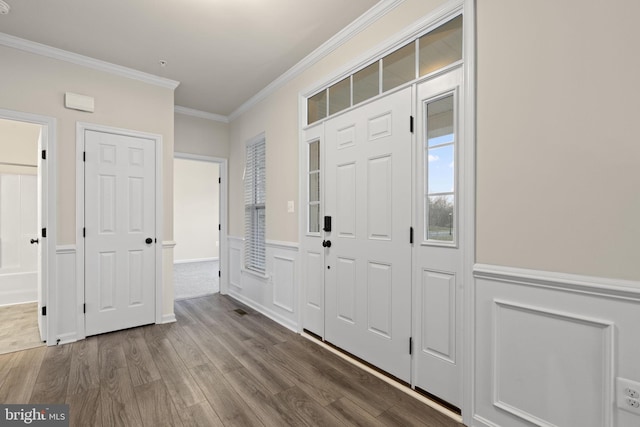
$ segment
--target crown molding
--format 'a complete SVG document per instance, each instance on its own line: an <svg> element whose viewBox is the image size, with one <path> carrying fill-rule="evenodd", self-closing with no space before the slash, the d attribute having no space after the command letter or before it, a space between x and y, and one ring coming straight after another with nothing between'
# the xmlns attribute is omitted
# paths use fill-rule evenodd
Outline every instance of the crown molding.
<svg viewBox="0 0 640 427"><path fill-rule="evenodd" d="M119 76L174 90L176 89L180 82L107 62L42 44L17 37L4 33L0 33L0 45L59 60Z"/></svg>
<svg viewBox="0 0 640 427"><path fill-rule="evenodd" d="M228 117L229 121L233 121L252 107L298 76L325 57L337 49L373 23L400 5L405 0L382 0L346 27L340 31L307 56L248 100L235 110Z"/></svg>
<svg viewBox="0 0 640 427"><path fill-rule="evenodd" d="M175 113L209 120L214 121L225 123L229 123L229 117L221 115L190 108L176 105L174 108Z"/></svg>

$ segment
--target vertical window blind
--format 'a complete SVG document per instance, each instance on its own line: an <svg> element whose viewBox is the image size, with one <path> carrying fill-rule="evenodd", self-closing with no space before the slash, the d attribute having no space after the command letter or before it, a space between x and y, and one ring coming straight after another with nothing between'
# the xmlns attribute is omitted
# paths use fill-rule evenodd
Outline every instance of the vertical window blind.
<svg viewBox="0 0 640 427"><path fill-rule="evenodd" d="M246 164L244 185L245 189L245 268L260 273L264 273L266 268L265 263L265 217L266 187L266 164L265 157L266 149L264 136L248 143L246 149Z"/></svg>

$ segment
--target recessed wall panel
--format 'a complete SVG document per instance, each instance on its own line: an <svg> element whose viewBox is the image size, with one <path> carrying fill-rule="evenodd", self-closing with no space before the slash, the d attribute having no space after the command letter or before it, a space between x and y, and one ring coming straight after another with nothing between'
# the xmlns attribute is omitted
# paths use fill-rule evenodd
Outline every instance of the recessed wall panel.
<svg viewBox="0 0 640 427"><path fill-rule="evenodd" d="M295 264L293 259L276 256L273 257L273 284L274 288L273 292L273 304L289 312L293 313L294 295L294 279Z"/></svg>
<svg viewBox="0 0 640 427"><path fill-rule="evenodd" d="M238 288L242 288L241 279L241 271L242 267L241 258L241 253L240 249L231 247L229 251L229 261L230 277L229 281L230 285Z"/></svg>
<svg viewBox="0 0 640 427"><path fill-rule="evenodd" d="M323 263L321 253L307 252L306 261L306 304L318 309L322 307L323 273Z"/></svg>
<svg viewBox="0 0 640 427"><path fill-rule="evenodd" d="M389 155L369 160L367 180L368 178L368 204L367 208L368 222L367 221L369 239L374 239L391 240L392 234L392 157Z"/></svg>
<svg viewBox="0 0 640 427"><path fill-rule="evenodd" d="M104 234L110 234L115 232L116 226L116 177L112 175L99 175L99 200L100 206L99 210L100 222L99 220L100 228L99 233Z"/></svg>
<svg viewBox="0 0 640 427"><path fill-rule="evenodd" d="M337 259L336 272L336 294L337 298L336 305L338 318L349 322L350 323L355 323L355 309L356 303L355 299L356 295L355 291L356 281L356 259L340 258Z"/></svg>
<svg viewBox="0 0 640 427"><path fill-rule="evenodd" d="M421 311L422 351L451 362L455 364L455 343L456 299L455 278L454 274L424 270L422 274L422 307Z"/></svg>
<svg viewBox="0 0 640 427"><path fill-rule="evenodd" d="M343 237L350 237L352 238L356 236L356 163L350 163L337 166L336 181L336 195L337 217L335 223L337 230L338 236Z"/></svg>
<svg viewBox="0 0 640 427"><path fill-rule="evenodd" d="M99 281L100 294L99 309L100 311L114 309L115 305L116 277L116 252L101 252L98 255Z"/></svg>
<svg viewBox="0 0 640 427"><path fill-rule="evenodd" d="M493 385L495 406L533 424L548 426L572 426L597 427L609 425L610 397L612 390L613 325L601 320L585 318L571 313L559 312L502 301L494 301L494 357L493 364L494 378Z"/></svg>
<svg viewBox="0 0 640 427"><path fill-rule="evenodd" d="M372 262L369 261L367 275L367 294L368 302L367 307L368 327L369 331L376 333L385 337L391 339L392 335L392 269L391 265Z"/></svg>
<svg viewBox="0 0 640 427"><path fill-rule="evenodd" d="M128 252L129 282L129 306L140 305L143 301L143 284L144 258L142 250L131 250Z"/></svg>

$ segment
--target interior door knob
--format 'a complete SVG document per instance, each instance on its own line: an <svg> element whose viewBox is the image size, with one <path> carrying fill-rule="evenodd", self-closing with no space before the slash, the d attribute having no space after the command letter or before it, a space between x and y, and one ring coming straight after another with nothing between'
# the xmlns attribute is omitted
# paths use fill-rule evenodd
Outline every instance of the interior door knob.
<svg viewBox="0 0 640 427"><path fill-rule="evenodd" d="M330 248L331 246L331 241L329 240L323 240L322 245L323 247Z"/></svg>
<svg viewBox="0 0 640 427"><path fill-rule="evenodd" d="M151 244L153 241L153 239L151 238L146 238L145 243L147 244Z"/></svg>
<svg viewBox="0 0 640 427"><path fill-rule="evenodd" d="M31 239L30 242L32 244L37 244L39 243L39 239Z"/></svg>

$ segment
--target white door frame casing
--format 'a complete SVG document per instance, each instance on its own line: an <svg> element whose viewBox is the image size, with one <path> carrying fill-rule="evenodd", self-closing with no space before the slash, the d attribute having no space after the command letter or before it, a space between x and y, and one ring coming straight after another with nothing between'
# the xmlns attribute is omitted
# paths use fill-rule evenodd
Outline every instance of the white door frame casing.
<svg viewBox="0 0 640 427"><path fill-rule="evenodd" d="M38 202L43 204L47 214L42 219L42 226L47 228L47 237L40 240L45 242L43 250L43 271L39 271L46 293L43 303L47 307L46 342L49 347L57 344L56 334L58 289L56 279L56 269L57 223L57 181L56 152L57 120L52 117L4 109L0 109L0 118L4 119L31 123L40 125L43 130L42 135L42 146L46 153L47 171L46 176L42 180L42 199ZM41 230L37 231L41 237Z"/></svg>
<svg viewBox="0 0 640 427"><path fill-rule="evenodd" d="M163 161L162 150L163 140L162 135L155 134L82 122L77 122L76 127L76 262L77 301L76 311L77 329L77 339L86 338L85 321L83 306L85 302L85 245L83 233L85 206L85 176L83 155L85 143L85 131L94 131L146 139L154 141L156 161L155 168L155 245L155 323L162 323L163 295L162 255L163 243L163 170L162 165Z"/></svg>
<svg viewBox="0 0 640 427"><path fill-rule="evenodd" d="M174 152L174 158L200 161L213 163L217 163L219 167L220 186L219 187L219 221L220 227L219 234L220 248L219 246L220 293L224 295L228 293L229 277L227 243L227 221L228 185L227 174L228 160L224 158L192 154L181 152Z"/></svg>
<svg viewBox="0 0 640 427"><path fill-rule="evenodd" d="M304 147L306 129L317 124L307 125L307 98L325 87L341 80L369 63L376 58L382 57L432 28L445 19L461 11L465 17L463 21L463 86L464 104L460 106L464 111L464 122L460 124L465 135L464 148L466 152L465 163L459 166L464 169L465 180L459 184L466 188L464 199L464 224L460 224L466 231L466 241L463 250L462 297L458 307L463 313L463 324L460 331L463 335L461 388L462 392L462 416L464 424L471 425L475 411L474 403L475 371L474 367L475 357L474 285L473 268L475 261L475 193L476 87L476 75L475 0L452 0L437 8L408 27L396 34L315 84L300 92L298 98L298 113L299 147ZM304 184L306 180L305 158L302 153L307 152L299 148L299 207L306 203ZM299 209L299 236L306 236L306 219L303 215L307 210ZM302 316L304 300L304 288L299 294L299 331L303 330ZM386 96L386 92L371 99L370 101ZM447 67L442 73L448 72L451 68ZM305 277L302 270L299 277ZM410 85L416 84L415 80Z"/></svg>

